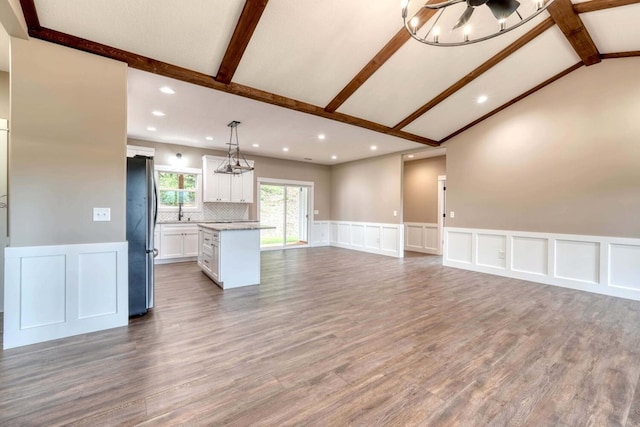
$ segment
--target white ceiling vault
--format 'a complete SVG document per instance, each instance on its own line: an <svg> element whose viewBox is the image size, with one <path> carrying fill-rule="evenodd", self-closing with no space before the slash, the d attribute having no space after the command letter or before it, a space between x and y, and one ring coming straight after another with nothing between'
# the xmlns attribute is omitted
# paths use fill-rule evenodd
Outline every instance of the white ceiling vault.
<svg viewBox="0 0 640 427"><path fill-rule="evenodd" d="M243 152L324 164L333 164L387 153L409 151L434 145L545 82L549 83L587 59L583 41L592 38L591 51L604 60L618 56L640 56L640 0L598 0L584 1L554 0L558 7L567 6L561 14L550 8L528 24L502 36L478 44L449 48L428 46L411 39L397 43L402 24L399 0L328 0L309 2L289 0L55 0L20 0L32 36L78 48L76 36L89 41L82 49L92 51L91 42L116 49L94 51L130 63L128 133L134 138L212 148L224 148L228 138L227 122L242 120L239 135ZM170 96L159 91L162 86L172 87L176 93ZM144 69L148 58L156 61L155 66ZM481 105L475 100L483 94L489 99ZM229 71L230 83L224 80L222 69ZM152 116L154 110L163 111L164 117Z"/></svg>

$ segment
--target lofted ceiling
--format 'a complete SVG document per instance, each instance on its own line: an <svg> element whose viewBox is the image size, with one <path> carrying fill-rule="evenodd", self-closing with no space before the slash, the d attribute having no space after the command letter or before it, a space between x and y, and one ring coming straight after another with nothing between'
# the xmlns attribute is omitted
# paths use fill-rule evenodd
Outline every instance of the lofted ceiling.
<svg viewBox="0 0 640 427"><path fill-rule="evenodd" d="M523 97L584 66L598 66L599 61L640 54L640 0L596 0L576 2L557 0L533 21L499 37L477 44L449 48L428 46L411 39L402 26L399 0L326 0L319 2L275 0L192 0L188 3L170 0L20 0L31 36L127 62L130 66L128 131L131 138L223 149L228 138L227 122L242 120L239 132L242 151L268 156L331 164L395 152L404 152L433 147ZM158 91L164 85L177 91L171 96ZM156 118L150 112L160 109L166 116ZM481 94L489 98L482 105L475 102Z"/></svg>

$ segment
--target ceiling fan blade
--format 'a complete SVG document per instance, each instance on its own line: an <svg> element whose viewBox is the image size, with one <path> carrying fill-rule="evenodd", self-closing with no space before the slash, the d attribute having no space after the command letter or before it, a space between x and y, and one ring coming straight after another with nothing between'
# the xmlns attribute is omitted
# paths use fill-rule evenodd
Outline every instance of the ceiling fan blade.
<svg viewBox="0 0 640 427"><path fill-rule="evenodd" d="M489 0L486 4L490 9L497 20L506 19L514 12L515 12L521 4L516 0Z"/></svg>
<svg viewBox="0 0 640 427"><path fill-rule="evenodd" d="M448 0L450 1L446 1L438 3L433 3L435 4L428 3L423 6L423 8L430 9L439 9L450 6L454 4L465 2L467 0Z"/></svg>
<svg viewBox="0 0 640 427"><path fill-rule="evenodd" d="M460 27L465 25L469 20L473 13L474 9L475 8L469 5L467 7L456 23L452 29L456 29Z"/></svg>

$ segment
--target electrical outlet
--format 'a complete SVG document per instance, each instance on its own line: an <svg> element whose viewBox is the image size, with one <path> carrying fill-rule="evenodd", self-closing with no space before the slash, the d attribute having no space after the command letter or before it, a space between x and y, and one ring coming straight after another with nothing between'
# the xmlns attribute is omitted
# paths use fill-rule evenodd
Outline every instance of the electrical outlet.
<svg viewBox="0 0 640 427"><path fill-rule="evenodd" d="M505 251L498 251L498 259L505 259Z"/></svg>
<svg viewBox="0 0 640 427"><path fill-rule="evenodd" d="M110 208L93 208L93 220L94 222L101 221L110 221Z"/></svg>
<svg viewBox="0 0 640 427"><path fill-rule="evenodd" d="M455 218L455 213L454 211L450 211L450 213L449 217L451 218Z"/></svg>
<svg viewBox="0 0 640 427"><path fill-rule="evenodd" d="M319 214L319 210L314 210L314 215L318 215Z"/></svg>
<svg viewBox="0 0 640 427"><path fill-rule="evenodd" d="M393 216L396 217L397 216L397 212L395 209L393 212Z"/></svg>

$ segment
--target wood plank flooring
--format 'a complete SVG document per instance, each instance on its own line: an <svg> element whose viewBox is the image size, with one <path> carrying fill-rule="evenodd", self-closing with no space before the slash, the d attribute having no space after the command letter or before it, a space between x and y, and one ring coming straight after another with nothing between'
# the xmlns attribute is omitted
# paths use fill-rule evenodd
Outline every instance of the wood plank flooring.
<svg viewBox="0 0 640 427"><path fill-rule="evenodd" d="M269 426L292 425L339 426L343 425L496 426L640 426L640 303L444 267L439 257L408 253L404 260L334 248L326 247L262 253L262 285L222 292L191 263L157 266L156 307L151 314L131 321L130 326L0 352L0 426L109 425L244 425Z"/></svg>

